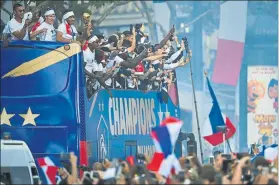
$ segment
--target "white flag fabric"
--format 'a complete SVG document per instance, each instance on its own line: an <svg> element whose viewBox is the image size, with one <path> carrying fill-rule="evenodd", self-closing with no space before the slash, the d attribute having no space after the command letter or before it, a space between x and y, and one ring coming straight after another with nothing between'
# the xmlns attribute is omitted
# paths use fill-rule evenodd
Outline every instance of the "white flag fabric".
<svg viewBox="0 0 279 185"><path fill-rule="evenodd" d="M221 4L220 17L219 34L218 41L217 54L212 78L212 82L236 86L240 72L244 50L245 41L246 35L247 15L247 11L248 1L229 1Z"/></svg>

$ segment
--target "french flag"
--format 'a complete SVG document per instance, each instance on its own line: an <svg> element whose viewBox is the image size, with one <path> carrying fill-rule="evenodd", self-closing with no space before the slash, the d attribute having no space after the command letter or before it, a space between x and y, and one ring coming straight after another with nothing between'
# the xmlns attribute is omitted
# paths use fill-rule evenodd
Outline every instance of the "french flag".
<svg viewBox="0 0 279 185"><path fill-rule="evenodd" d="M179 162L174 153L174 149L176 141L178 137L180 130L182 126L182 122L181 121L177 119L172 117L167 117L161 124L161 125L154 128L152 128L151 136L153 140L155 147L156 152L155 152L152 160L150 164L147 165L147 168L152 171L155 171L162 175L166 177L168 177L174 167L175 172L178 173L181 169L180 163Z"/></svg>
<svg viewBox="0 0 279 185"><path fill-rule="evenodd" d="M242 58L244 53L244 49L246 33L247 15L247 11L248 1L227 1L221 5L220 10L220 18L219 33L217 54L212 77L212 82L223 84L235 86L237 85L238 79L240 72L242 62Z"/></svg>
<svg viewBox="0 0 279 185"><path fill-rule="evenodd" d="M52 157L48 156L43 158L38 158L37 161L38 165L41 169L43 173L45 180L47 184L56 184L56 178L57 172L59 167L63 167L59 161Z"/></svg>
<svg viewBox="0 0 279 185"><path fill-rule="evenodd" d="M204 128L203 138L212 145L215 146L220 144L224 142L223 139L223 133L217 130L217 126L227 126L227 130L225 138L227 140L233 136L235 134L236 130L235 126L233 124L228 117L221 112L217 99L208 79L208 77L206 77L209 91L212 99L213 105L209 114L208 118L205 123Z"/></svg>
<svg viewBox="0 0 279 185"><path fill-rule="evenodd" d="M272 162L278 157L278 144L274 144L268 147L262 146L264 147L262 152L261 152L255 156L251 159L252 163L257 157L261 156L264 157L267 161Z"/></svg>

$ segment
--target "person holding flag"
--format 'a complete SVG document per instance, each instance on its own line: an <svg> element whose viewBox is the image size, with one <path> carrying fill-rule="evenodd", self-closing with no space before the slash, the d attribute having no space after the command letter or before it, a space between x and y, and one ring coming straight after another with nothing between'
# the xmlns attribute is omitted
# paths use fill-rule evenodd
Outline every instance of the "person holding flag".
<svg viewBox="0 0 279 185"><path fill-rule="evenodd" d="M174 153L174 149L175 147L176 141L178 138L180 130L182 126L182 121L172 117L168 117L158 126L154 128L152 128L151 136L153 140L156 152L154 153L152 161L147 165L147 169L153 171L158 172L158 173L166 178L168 178L173 169L177 175L181 170L181 167L179 162Z"/></svg>
<svg viewBox="0 0 279 185"><path fill-rule="evenodd" d="M37 159L37 163L39 172L41 172L42 176L42 184L57 184L57 178L60 183L58 184L80 184L78 177L77 162L77 156L72 152L71 151L69 161L71 164L71 174L68 173L63 166L60 161L53 157L49 156ZM59 176L59 178L56 177Z"/></svg>

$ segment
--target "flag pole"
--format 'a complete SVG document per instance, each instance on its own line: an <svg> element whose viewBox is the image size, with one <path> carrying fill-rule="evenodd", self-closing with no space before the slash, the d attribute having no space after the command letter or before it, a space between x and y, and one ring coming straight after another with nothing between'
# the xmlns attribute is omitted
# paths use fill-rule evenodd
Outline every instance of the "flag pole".
<svg viewBox="0 0 279 185"><path fill-rule="evenodd" d="M189 61L190 70L191 78L192 88L194 100L195 110L197 123L198 131L199 141L200 147L201 159L202 165L204 162L203 154L202 143L201 138L200 127L198 114L197 105L195 90L194 82L193 77L192 67L191 62L191 58ZM188 54L189 54L187 50L186 49L187 53Z"/></svg>

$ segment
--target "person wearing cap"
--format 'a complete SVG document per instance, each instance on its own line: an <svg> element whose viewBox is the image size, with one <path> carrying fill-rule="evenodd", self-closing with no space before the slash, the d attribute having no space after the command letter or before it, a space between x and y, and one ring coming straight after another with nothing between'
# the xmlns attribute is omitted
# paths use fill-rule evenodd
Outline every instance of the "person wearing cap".
<svg viewBox="0 0 279 185"><path fill-rule="evenodd" d="M45 12L44 17L45 15L45 20L35 31L31 33L31 38L36 37L34 36L39 35L40 42L41 41L51 41L55 42L56 40L56 33L55 29L53 25L56 17L53 9L49 9Z"/></svg>
<svg viewBox="0 0 279 185"><path fill-rule="evenodd" d="M68 10L63 13L62 23L59 25L56 36L56 40L59 42L65 42L69 43L77 40L78 33L76 27L74 26L75 16L73 11L69 10Z"/></svg>
<svg viewBox="0 0 279 185"><path fill-rule="evenodd" d="M9 33L11 34L11 39L14 40L29 40L29 32L28 27L30 23L30 21L32 17L32 13L31 12L27 12L30 14L24 14L25 10L23 6L22 5L17 3L13 5L13 9L14 17L9 21L8 26Z"/></svg>

